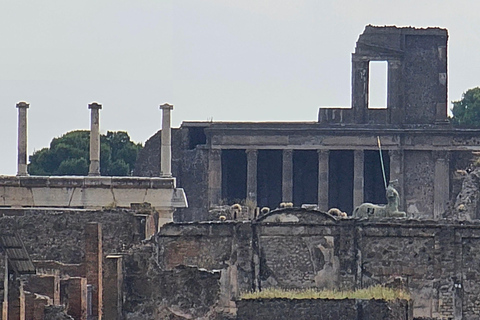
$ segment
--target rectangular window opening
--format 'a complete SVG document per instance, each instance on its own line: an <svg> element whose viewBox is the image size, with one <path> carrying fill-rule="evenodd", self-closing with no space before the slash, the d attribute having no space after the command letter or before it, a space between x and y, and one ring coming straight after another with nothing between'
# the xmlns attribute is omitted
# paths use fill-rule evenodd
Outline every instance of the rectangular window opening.
<svg viewBox="0 0 480 320"><path fill-rule="evenodd" d="M369 72L369 86L368 105L370 109L387 109L388 83L388 61L370 61Z"/></svg>

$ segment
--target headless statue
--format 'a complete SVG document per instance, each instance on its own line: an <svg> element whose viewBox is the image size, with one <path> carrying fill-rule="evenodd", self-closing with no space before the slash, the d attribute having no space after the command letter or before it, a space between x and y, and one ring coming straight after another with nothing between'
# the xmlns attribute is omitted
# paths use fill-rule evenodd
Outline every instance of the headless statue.
<svg viewBox="0 0 480 320"><path fill-rule="evenodd" d="M396 189L389 185L386 190L386 196L388 204L384 205L380 205L369 203L364 203L359 206L355 208L353 216L359 218L376 218L393 217L406 218L406 213L398 210L399 202L399 195Z"/></svg>

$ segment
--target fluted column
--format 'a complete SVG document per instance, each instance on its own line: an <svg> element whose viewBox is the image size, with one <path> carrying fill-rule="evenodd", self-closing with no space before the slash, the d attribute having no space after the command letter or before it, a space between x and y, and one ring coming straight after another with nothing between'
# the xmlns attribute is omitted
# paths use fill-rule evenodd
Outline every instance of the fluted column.
<svg viewBox="0 0 480 320"><path fill-rule="evenodd" d="M16 106L18 110L18 142L17 165L17 176L28 176L27 167L27 109L29 108L29 104L25 102L19 102Z"/></svg>
<svg viewBox="0 0 480 320"><path fill-rule="evenodd" d="M100 141L99 118L99 110L102 109L102 105L95 102L92 103L87 106L91 111L91 118L90 141L90 163L88 176L100 176Z"/></svg>
<svg viewBox="0 0 480 320"><path fill-rule="evenodd" d="M162 111L162 120L161 143L161 176L166 177L172 177L171 168L171 110L173 109L173 105L166 103L160 106L160 108Z"/></svg>
<svg viewBox="0 0 480 320"><path fill-rule="evenodd" d="M258 150L254 149L246 149L247 157L247 200L251 201L254 206L258 205L257 204L257 168Z"/></svg>
<svg viewBox="0 0 480 320"><path fill-rule="evenodd" d="M318 150L318 193L318 204L319 210L326 211L329 209L329 154L329 150Z"/></svg>
<svg viewBox="0 0 480 320"><path fill-rule="evenodd" d="M293 200L293 150L283 150L282 169L282 202L292 202Z"/></svg>

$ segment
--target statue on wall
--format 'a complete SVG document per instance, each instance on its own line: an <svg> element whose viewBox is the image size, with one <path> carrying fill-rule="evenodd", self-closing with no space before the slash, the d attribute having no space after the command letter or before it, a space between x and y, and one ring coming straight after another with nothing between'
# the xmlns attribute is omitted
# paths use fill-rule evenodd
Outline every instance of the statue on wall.
<svg viewBox="0 0 480 320"><path fill-rule="evenodd" d="M399 196L398 192L394 187L389 184L386 190L387 205L380 205L369 203L364 203L354 209L353 217L360 218L383 218L387 217L406 218L406 213L398 210L399 204Z"/></svg>

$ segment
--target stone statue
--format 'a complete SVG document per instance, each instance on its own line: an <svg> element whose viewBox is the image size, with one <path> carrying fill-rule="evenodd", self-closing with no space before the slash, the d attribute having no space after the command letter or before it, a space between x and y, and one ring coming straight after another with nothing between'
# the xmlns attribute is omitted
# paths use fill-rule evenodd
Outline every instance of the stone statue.
<svg viewBox="0 0 480 320"><path fill-rule="evenodd" d="M354 211L353 216L359 218L376 218L393 217L406 218L406 213L398 210L399 202L399 195L397 191L393 186L389 185L386 191L387 205L379 205L368 203L364 203L357 207Z"/></svg>

